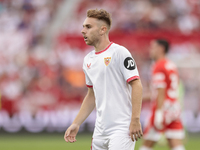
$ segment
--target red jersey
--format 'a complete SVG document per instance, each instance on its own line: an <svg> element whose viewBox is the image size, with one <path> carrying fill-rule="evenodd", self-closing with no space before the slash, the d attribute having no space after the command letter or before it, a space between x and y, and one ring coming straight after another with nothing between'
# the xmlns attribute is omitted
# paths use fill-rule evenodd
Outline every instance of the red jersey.
<svg viewBox="0 0 200 150"><path fill-rule="evenodd" d="M181 109L178 99L178 80L179 82L178 73L176 67L173 63L166 59L162 59L154 64L153 68L152 77L152 84L154 91L152 92L153 96L154 104L152 109L152 113L149 121L145 126L144 132L145 138L146 139L152 140L152 138L157 134L153 132L155 130L160 132L161 131L165 132L166 136L169 138L177 137L178 138L183 138L184 136L183 127L180 119ZM156 106L157 90L159 88L165 88L165 99L162 107L163 113L163 127L165 127L161 130L157 129L155 125L154 124L155 116L155 112L157 108Z"/></svg>
<svg viewBox="0 0 200 150"><path fill-rule="evenodd" d="M153 67L153 73L152 80L153 90L154 88L155 92L153 92L153 99L155 103L154 107L153 108L153 112L155 111L156 107L157 90L155 89L161 88L165 88L165 99L163 104L162 109L164 112L164 119L166 124L168 124L180 117L181 109L178 99L178 81L179 83L178 73L175 64L166 59L163 59L159 61L155 63L155 64Z"/></svg>
<svg viewBox="0 0 200 150"><path fill-rule="evenodd" d="M178 77L178 73L176 67L173 63L166 59L163 59L155 63L155 65L153 67L152 81L153 89L161 88L165 88L166 89L165 94L165 100L168 101L173 102L177 100L178 98L178 82L179 78ZM156 94L155 96L157 96ZM154 98L155 100L155 97Z"/></svg>

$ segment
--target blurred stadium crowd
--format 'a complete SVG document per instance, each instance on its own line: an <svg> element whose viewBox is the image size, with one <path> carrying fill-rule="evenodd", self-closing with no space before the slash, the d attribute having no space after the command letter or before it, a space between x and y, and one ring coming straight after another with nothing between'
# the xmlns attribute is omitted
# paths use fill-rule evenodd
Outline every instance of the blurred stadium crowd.
<svg viewBox="0 0 200 150"><path fill-rule="evenodd" d="M103 8L109 11L112 15L113 20L111 34L111 41L124 45L131 51L137 63L143 83L144 92L148 91L150 76L150 69L151 62L148 56L148 46L151 39L158 37L166 37L172 44L169 56L178 65L182 84L182 98L185 112L190 117L185 120L185 125L193 125L197 122L196 128L200 126L200 66L199 62L200 58L200 0L181 0L181 2L176 0L79 0L76 9L72 12L70 21L65 21L59 31L58 36L55 36L55 44L49 47L45 43L45 38L50 29L49 27L55 20L56 15L63 3L71 0L0 0L0 73L1 115L7 113L10 117L17 113L26 112L33 116L37 115L41 111L57 111L75 108L79 106L87 90L85 84L82 68L83 57L93 48L86 46L81 36L82 22L85 18L87 9L94 8ZM0 116L0 128L3 125L5 120ZM146 115L145 110L142 115ZM199 128L194 131L200 131Z"/></svg>
<svg viewBox="0 0 200 150"><path fill-rule="evenodd" d="M66 31L68 33L76 33L80 34L79 30L76 29L81 29L79 25L82 24L82 20L85 18L86 10L93 8L104 8L111 13L113 18L112 31L119 32L131 32L137 30L137 31L152 30L164 30L176 32L181 32L185 34L189 34L200 30L200 22L199 18L200 14L199 8L200 10L199 1L197 0L181 0L181 2L176 0L107 0L109 1L103 0L82 0L82 1L77 10L76 16L70 24L70 31L67 26Z"/></svg>

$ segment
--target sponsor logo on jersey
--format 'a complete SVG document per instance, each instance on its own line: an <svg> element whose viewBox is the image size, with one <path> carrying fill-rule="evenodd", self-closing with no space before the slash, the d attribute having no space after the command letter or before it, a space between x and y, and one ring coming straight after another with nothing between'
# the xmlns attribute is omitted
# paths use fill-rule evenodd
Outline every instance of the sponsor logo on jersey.
<svg viewBox="0 0 200 150"><path fill-rule="evenodd" d="M90 69L91 63L89 64L87 64L87 68Z"/></svg>
<svg viewBox="0 0 200 150"><path fill-rule="evenodd" d="M105 59L104 57L104 62L107 67L109 65L111 61L111 57L106 57Z"/></svg>
<svg viewBox="0 0 200 150"><path fill-rule="evenodd" d="M134 70L136 68L135 61L132 59L134 58L128 57L124 60L124 65L126 69L130 70Z"/></svg>

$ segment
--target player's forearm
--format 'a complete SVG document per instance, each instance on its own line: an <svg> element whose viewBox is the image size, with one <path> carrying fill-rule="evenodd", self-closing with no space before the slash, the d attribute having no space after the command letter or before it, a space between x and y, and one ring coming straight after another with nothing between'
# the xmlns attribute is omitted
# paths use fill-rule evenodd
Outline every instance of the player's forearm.
<svg viewBox="0 0 200 150"><path fill-rule="evenodd" d="M157 108L155 109L159 110L162 109L163 104L165 97L165 89L163 88L159 88L158 90L157 88L158 93L156 101L157 105Z"/></svg>
<svg viewBox="0 0 200 150"><path fill-rule="evenodd" d="M95 107L95 98L94 94L93 89L89 89L88 92L83 101L80 109L78 114L73 122L73 124L76 124L80 126L89 115L94 109Z"/></svg>
<svg viewBox="0 0 200 150"><path fill-rule="evenodd" d="M135 81L131 81L131 83L130 83L132 87L132 120L134 119L138 119L139 121L141 112L142 98L142 85L140 80L133 80Z"/></svg>

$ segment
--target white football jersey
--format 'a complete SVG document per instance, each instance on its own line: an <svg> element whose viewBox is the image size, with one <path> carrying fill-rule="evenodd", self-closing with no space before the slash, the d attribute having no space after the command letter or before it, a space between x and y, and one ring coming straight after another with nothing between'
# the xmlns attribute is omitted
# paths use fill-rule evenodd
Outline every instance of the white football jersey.
<svg viewBox="0 0 200 150"><path fill-rule="evenodd" d="M95 99L97 115L95 126L95 129L93 137L104 136L108 136L117 133L123 133L128 134L129 130L129 127L131 119L132 112L131 91L131 86L127 83L135 79L139 79L139 75L136 64L129 51L124 47L114 43L110 43L110 44L105 50L98 52L92 51L85 56L83 66L84 74L85 72L86 84L87 86L93 88L95 96Z"/></svg>

